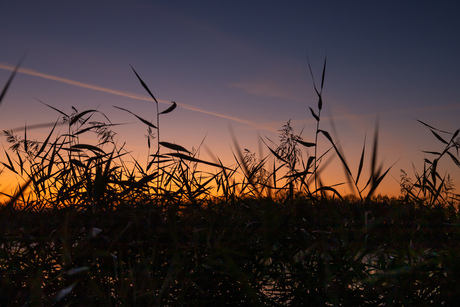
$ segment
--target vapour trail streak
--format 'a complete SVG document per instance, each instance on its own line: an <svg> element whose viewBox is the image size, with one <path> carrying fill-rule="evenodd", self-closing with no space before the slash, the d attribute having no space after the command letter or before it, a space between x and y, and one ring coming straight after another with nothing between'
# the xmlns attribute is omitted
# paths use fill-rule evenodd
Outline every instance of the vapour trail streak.
<svg viewBox="0 0 460 307"><path fill-rule="evenodd" d="M151 101L150 97L145 96L129 92L116 90L91 84L86 83L51 75L43 73L33 70L25 68L19 68L18 73L24 74L59 82L79 87L107 93L128 98L145 101ZM230 116L223 114L205 110L197 107L182 103L176 103L181 107L185 109L222 118L226 119L247 125L257 129L264 129L252 122L235 117ZM11 71L13 71L15 67L10 65L0 63L0 69ZM170 102L162 99L157 99L161 103L170 104Z"/></svg>

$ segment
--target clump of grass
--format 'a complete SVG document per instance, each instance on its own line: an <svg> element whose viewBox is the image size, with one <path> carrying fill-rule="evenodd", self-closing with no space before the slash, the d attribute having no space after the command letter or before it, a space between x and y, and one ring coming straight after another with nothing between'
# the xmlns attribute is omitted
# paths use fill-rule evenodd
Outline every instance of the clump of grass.
<svg viewBox="0 0 460 307"><path fill-rule="evenodd" d="M377 164L378 129L376 127L371 156L371 175L361 184L365 147L364 143L357 172L351 171L337 142L320 125L326 64L325 60L319 91L313 81L318 100L318 110L309 109L317 124L313 143L306 141L294 132L289 121L280 129L280 143L265 141L271 155L257 160L254 153L240 149L235 137L235 166L225 166L221 161L211 162L199 158L199 150L193 151L160 139L160 117L174 111L176 103L160 113L157 101L150 89L134 69L137 79L156 103L155 124L119 106L147 126L149 158L143 166L114 141L114 124L98 109L68 113L46 104L61 115L44 141L29 140L26 126L22 137L6 130L6 140L10 147L2 166L25 179L12 194L2 193L10 198L0 210L0 297L6 306L27 305L225 305L301 306L306 305L454 305L459 290L458 244L460 240L459 215L448 179L439 175L437 169L439 159L449 156L458 167L458 131L447 141L439 135L439 130L425 124L446 147L442 152L428 152L437 158L425 161L426 169L413 183L406 177L403 182L406 198L396 199L372 197L389 170ZM355 196L340 195L334 186L321 181L320 172L325 156L334 154L340 159ZM320 153L318 137L324 137L331 146ZM314 153L303 159L301 149L314 147ZM151 154L151 138L156 133L155 153ZM66 127L66 133L56 133L58 124ZM203 165L215 167L215 171L201 171ZM3 100L10 81L0 95ZM267 165L272 155L274 165Z"/></svg>
<svg viewBox="0 0 460 307"><path fill-rule="evenodd" d="M441 176L438 171L438 165L440 160L447 156L453 162L456 167L460 168L460 163L458 158L458 154L460 147L460 139L458 136L460 129L458 129L453 133L438 129L431 126L422 121L418 120L421 124L427 127L436 138L445 146L441 152L435 151L422 151L434 157L433 159L424 158L423 168L423 172L419 174L414 166L415 181L412 181L404 170L401 170L401 191L407 199L417 202L418 204L431 206L435 205L448 206L453 207L460 199L460 194L453 193L455 190L449 173ZM439 134L447 135L451 138L446 140Z"/></svg>

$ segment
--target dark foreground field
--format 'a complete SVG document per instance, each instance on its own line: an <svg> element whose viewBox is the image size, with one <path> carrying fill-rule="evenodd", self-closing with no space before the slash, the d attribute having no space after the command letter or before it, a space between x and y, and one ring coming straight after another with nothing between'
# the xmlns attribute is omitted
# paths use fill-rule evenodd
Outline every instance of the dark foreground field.
<svg viewBox="0 0 460 307"><path fill-rule="evenodd" d="M449 172L459 171L460 130L450 133L421 122L442 145L442 150L427 151L422 169L411 177L403 170L400 182L402 197L397 199L375 196L379 186L389 170L377 162L378 128L369 154L364 143L357 171L350 169L336 140L320 127L325 63L319 89L314 85L318 98L317 109L308 108L316 122L314 137L308 141L294 133L289 121L281 128L279 142L262 139L271 155L260 159L248 150L242 151L234 139L235 165L224 166L221 161L205 161L199 158L199 150L189 151L185 147L160 140L160 119L173 111L178 105L172 102L170 107L160 112L158 103L150 90L134 70L136 76L157 107L155 124L119 106L119 111L135 117L147 127L148 159L145 164L132 159L131 153L114 142L114 125L99 110L65 112L43 103L61 115L44 140L32 140L27 137L27 127L20 136L10 130L4 131L8 146L1 172L10 172L20 179L17 189L11 192L1 191L3 202L0 206L0 306L242 306L400 306L458 306L460 290L460 223L458 207L460 199L448 174L438 170L439 161L451 162ZM320 176L326 157L333 154L342 163L347 182L326 185ZM341 184L348 184L354 197L343 196L335 188ZM0 104L3 99L16 70L0 94ZM327 141L329 148L319 148L318 138ZM369 176L362 171L369 155ZM63 125L65 132L57 132Z"/></svg>
<svg viewBox="0 0 460 307"><path fill-rule="evenodd" d="M365 205L357 202L327 202L315 204L300 198L281 204L270 200L241 200L231 204L219 203L199 209L192 206L159 208L152 204L122 206L96 214L68 209L33 212L15 212L4 208L0 213L0 295L3 306L97 305L166 306L242 305L291 306L320 305L333 306L394 305L417 306L454 306L459 299L460 287L460 224L458 213L442 207L427 208L399 200L382 200Z"/></svg>

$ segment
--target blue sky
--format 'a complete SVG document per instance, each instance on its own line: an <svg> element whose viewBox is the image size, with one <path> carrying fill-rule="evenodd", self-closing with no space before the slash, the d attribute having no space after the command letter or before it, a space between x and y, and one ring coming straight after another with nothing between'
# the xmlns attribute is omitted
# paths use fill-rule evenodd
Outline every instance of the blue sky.
<svg viewBox="0 0 460 307"><path fill-rule="evenodd" d="M438 128L453 132L460 127L460 57L459 22L460 5L453 1L179 1L11 1L0 4L0 81L6 82L12 66L27 52L23 65L24 71L17 76L2 106L0 114L0 128L4 129L55 121L59 115L39 103L36 98L70 113L72 105L81 111L97 107L114 121L130 123L119 132L120 142L126 142L142 156L145 152L145 128L132 117L112 106L124 107L153 120L154 106L138 82L129 65L133 66L162 102L177 101L179 108L163 120L163 140L176 142L189 148L198 146L203 138L213 153L232 164L230 126L234 129L241 146L257 152L259 135L277 141L277 130L289 120L308 142L313 139L315 123L307 107L316 108L317 102L307 64L307 52L318 82L326 53L327 67L324 94L323 128L333 133L330 121L334 122L337 137L351 165L357 165L365 133L371 139L376 118L380 121L380 159L388 166L396 163L386 181L386 192L398 193L399 169L404 168L411 175L412 163L420 170L424 156L419 150L442 150L441 145L416 119L424 121ZM37 129L33 131L39 139L48 134L48 129ZM444 168L455 170L458 183L458 170L448 163ZM329 171L331 176L338 172L333 165Z"/></svg>

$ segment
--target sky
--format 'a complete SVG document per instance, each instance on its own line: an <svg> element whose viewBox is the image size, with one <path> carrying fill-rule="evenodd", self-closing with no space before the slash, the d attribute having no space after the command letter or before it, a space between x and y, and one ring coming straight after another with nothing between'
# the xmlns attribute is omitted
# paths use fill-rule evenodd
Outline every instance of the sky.
<svg viewBox="0 0 460 307"><path fill-rule="evenodd" d="M413 176L413 166L420 173L423 169L423 158L433 158L422 150L442 151L443 145L417 119L450 133L460 128L460 42L458 35L460 28L460 4L456 1L166 1L2 1L0 2L0 84L4 84L19 60L26 54L20 70L0 108L0 129L13 129L20 134L22 127L55 122L60 114L42 104L39 100L70 114L72 106L80 111L97 108L115 123L126 123L116 129L119 144L125 143L137 159L143 159L147 153L145 126L128 113L113 107L124 108L155 122L155 105L138 81L130 66L134 68L159 100L161 110L169 107L171 101L177 102L179 108L161 118L161 140L179 144L189 149L198 148L202 141L212 154L229 164L234 164L232 130L240 147L264 156L270 153L260 140L278 142L279 131L288 120L304 141L314 142L316 125L308 107L317 110L317 98L308 66L309 59L315 80L319 86L324 61L327 57L320 128L329 131L342 150L355 175L365 137L368 162L376 120L379 124L379 161L386 167L392 167L378 192L399 196L400 169ZM330 184L342 182L343 171L336 157L323 172L324 180ZM449 173L460 187L460 170L447 160L442 164L441 174ZM28 135L44 141L50 130L49 128L28 129ZM330 147L326 140L320 138L319 149L323 152ZM304 151L304 158L313 153ZM1 144L8 147L3 136Z"/></svg>

